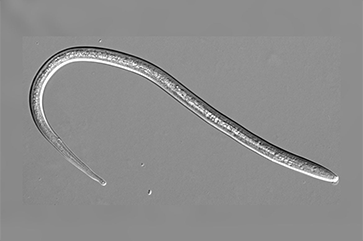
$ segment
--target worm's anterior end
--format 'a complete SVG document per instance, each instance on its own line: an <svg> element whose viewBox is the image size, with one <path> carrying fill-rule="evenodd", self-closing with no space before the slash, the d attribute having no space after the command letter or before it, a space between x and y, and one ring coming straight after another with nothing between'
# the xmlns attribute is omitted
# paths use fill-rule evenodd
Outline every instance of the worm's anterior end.
<svg viewBox="0 0 363 241"><path fill-rule="evenodd" d="M333 180L333 183L331 184L336 185L339 183L339 178L337 175Z"/></svg>
<svg viewBox="0 0 363 241"><path fill-rule="evenodd" d="M100 180L100 184L103 186L106 186L107 184L107 182L103 180L101 182Z"/></svg>

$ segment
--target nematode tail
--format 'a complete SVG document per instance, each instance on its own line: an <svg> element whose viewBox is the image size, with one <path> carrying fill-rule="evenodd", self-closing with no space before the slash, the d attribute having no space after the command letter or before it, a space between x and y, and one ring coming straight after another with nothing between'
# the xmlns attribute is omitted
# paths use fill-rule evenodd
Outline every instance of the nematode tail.
<svg viewBox="0 0 363 241"><path fill-rule="evenodd" d="M304 174L330 183L337 184L339 180L338 176L328 169L314 162L285 150L272 144L251 132L225 115L215 109L191 91L169 74L155 65L147 61L135 56L115 50L97 47L83 46L85 47L74 47L65 49L51 56L40 68L35 76L31 85L29 96L31 115L37 127L42 134L63 156L68 161L92 179L104 186L108 183L98 175L87 165L71 151L71 150L61 139L52 128L48 122L44 111L43 102L43 97L46 86L50 79L61 67L74 62L91 62L103 64L123 69L137 74L146 78L159 87L207 123L224 133L239 143L260 155L278 164Z"/></svg>

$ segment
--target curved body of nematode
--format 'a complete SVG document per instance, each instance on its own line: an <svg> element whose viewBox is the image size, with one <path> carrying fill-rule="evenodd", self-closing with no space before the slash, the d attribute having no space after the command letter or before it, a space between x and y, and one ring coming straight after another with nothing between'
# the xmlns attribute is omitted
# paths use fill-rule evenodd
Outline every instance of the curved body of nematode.
<svg viewBox="0 0 363 241"><path fill-rule="evenodd" d="M72 152L51 127L46 118L43 105L44 92L48 82L51 78L59 69L68 64L76 62L90 62L103 64L115 67L135 73L151 81L207 123L249 149L273 162L293 170L318 179L335 184L338 183L339 177L328 169L314 162L285 150L272 144L256 135L228 117L215 109L191 91L169 74L155 65L138 57L125 53L110 49L95 47L83 46L81 47L74 47L65 49L51 56L40 68L35 76L30 89L29 98L31 115L37 127L42 134L64 157L68 161L95 181L99 182L102 186L106 186L106 181L98 175L78 157Z"/></svg>

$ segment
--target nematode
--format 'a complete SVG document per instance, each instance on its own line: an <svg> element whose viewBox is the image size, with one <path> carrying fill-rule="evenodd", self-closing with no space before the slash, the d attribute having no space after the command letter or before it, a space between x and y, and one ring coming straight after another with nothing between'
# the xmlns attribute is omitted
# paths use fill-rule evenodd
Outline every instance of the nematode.
<svg viewBox="0 0 363 241"><path fill-rule="evenodd" d="M224 133L234 140L253 151L271 161L293 170L318 179L335 184L339 182L339 177L333 172L319 164L285 150L263 139L215 109L187 88L168 73L157 66L141 58L115 50L98 47L80 46L65 49L53 55L40 67L33 80L29 93L30 109L32 117L37 127L42 134L63 156L68 161L92 179L104 186L108 183L93 171L90 167L74 154L71 150L54 131L48 122L45 114L43 104L44 92L47 84L51 78L59 69L68 64L76 62L91 62L103 64L123 69L137 74L151 81L207 123Z"/></svg>

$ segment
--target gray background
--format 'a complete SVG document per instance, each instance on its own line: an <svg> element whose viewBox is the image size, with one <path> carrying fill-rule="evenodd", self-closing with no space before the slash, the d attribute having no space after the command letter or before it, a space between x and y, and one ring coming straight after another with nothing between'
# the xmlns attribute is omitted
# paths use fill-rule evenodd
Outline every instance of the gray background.
<svg viewBox="0 0 363 241"><path fill-rule="evenodd" d="M92 6L105 18L82 16L75 5L69 10L39 2L25 7L21 1L15 1L20 5L2 4L2 18L9 20L4 29L8 38L2 39L2 150L1 154L2 206L2 235L5 240L49 240L78 239L82 240L147 238L156 239L219 239L229 237L244 239L303 239L307 236L322 240L356 239L361 236L361 112L361 87L352 87L355 78L361 86L361 76L352 75L361 68L361 57L355 60L354 54L361 53L361 45L349 38L354 15L338 4L291 4L241 4L234 8L213 4L190 8L174 5L112 6L119 12L106 11L105 6ZM27 97L30 83L37 69L49 56L63 48L83 44L105 46L134 54L159 65L216 108L273 143L317 161L337 172L341 178L339 186L333 186L281 167L253 153L203 122L155 86L138 76L114 68L92 64L73 64L62 69L51 81L45 95L45 107L50 123L67 144L98 173L108 181L107 187L101 187L65 161L37 131L29 115ZM206 35L257 36L266 35L339 36L343 37L247 38L243 37L133 38L103 37L107 35ZM23 35L97 35L102 37L53 38L29 37L22 39ZM67 12L67 18L61 18L50 9ZM135 9L138 15L130 15L130 9ZM151 196L146 195L149 189L154 190ZM355 100L354 89L360 91ZM21 62L25 71L18 71ZM190 14L177 15L188 10ZM26 11L31 7L38 12Z"/></svg>

